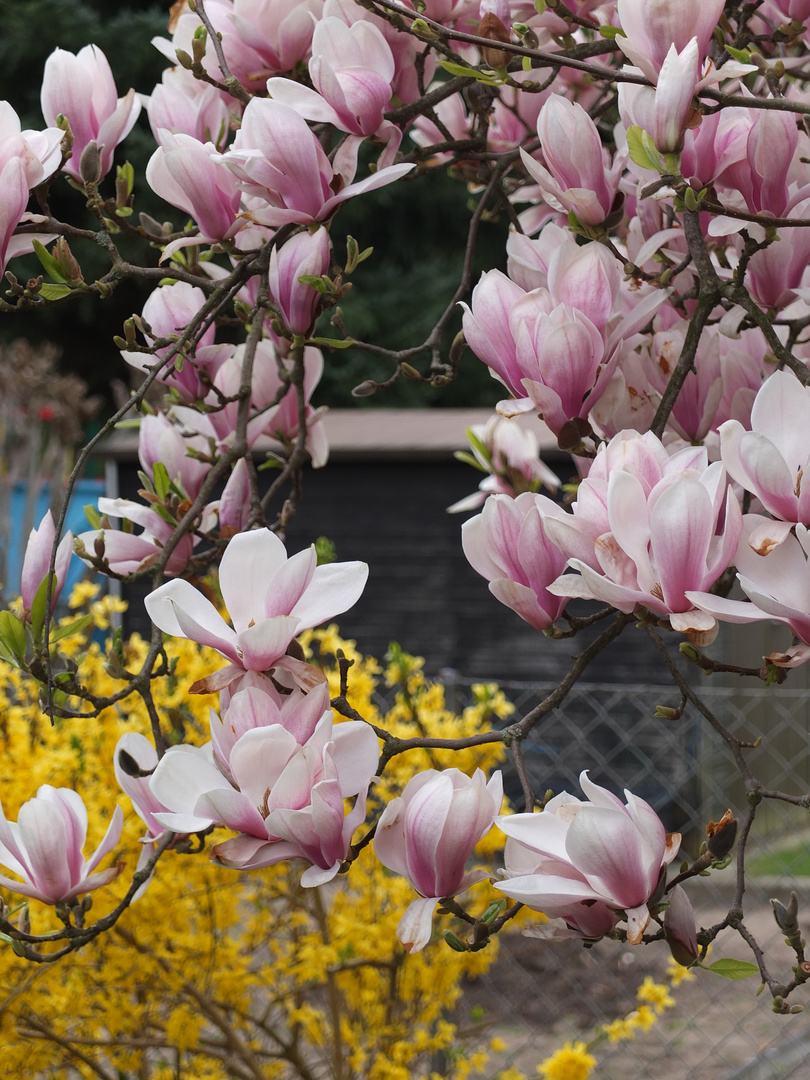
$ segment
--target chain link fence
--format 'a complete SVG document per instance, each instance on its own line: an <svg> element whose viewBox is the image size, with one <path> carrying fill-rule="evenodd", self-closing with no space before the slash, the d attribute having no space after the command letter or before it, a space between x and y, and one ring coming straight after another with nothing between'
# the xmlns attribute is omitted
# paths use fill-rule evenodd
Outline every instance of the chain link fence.
<svg viewBox="0 0 810 1080"><path fill-rule="evenodd" d="M654 718L657 705L679 706L678 692L670 686L580 683L571 692L561 707L540 723L523 746L524 762L535 792L579 791L578 776L586 767L592 780L617 792L626 787L652 804L670 829L682 832L684 857L696 857L708 820L718 820L728 806L739 817L746 808L745 792L723 740L689 705L676 720ZM512 1066L528 1076L537 1076L537 1064L567 1041L591 1041L596 1028L636 1009L636 990L647 975L664 982L669 951L661 944L634 947L607 941L586 950L579 942L546 942L508 933L502 936L500 957L490 973L471 985L455 1018L461 1030L502 1048L490 1058L485 1077ZM676 1001L650 1030L622 1043L600 1040L591 1051L598 1060L592 1080L795 1080L810 1079L810 1012L786 1017L773 1014L768 991L757 997L757 977L731 982L701 971L672 991ZM699 690L707 705L737 737L754 745L746 753L753 772L763 784L796 795L810 791L810 750L808 746L809 691L781 688L707 685ZM791 888L810 901L810 822L806 810L771 800L760 807L747 853L748 885L745 897L746 924L765 948L777 976L788 982L795 958L775 928L769 897L789 898ZM699 925L710 926L724 916L733 894L734 863L727 870L688 883ZM554 685L500 683L518 719L540 702ZM472 682L446 670L442 674L448 706L458 711L472 700ZM711 960L724 956L753 959L739 935L726 929L714 945ZM506 769L505 787L518 806L523 804L515 771ZM807 993L796 992L790 1003L806 1004ZM810 908L806 907L801 926L810 931Z"/></svg>

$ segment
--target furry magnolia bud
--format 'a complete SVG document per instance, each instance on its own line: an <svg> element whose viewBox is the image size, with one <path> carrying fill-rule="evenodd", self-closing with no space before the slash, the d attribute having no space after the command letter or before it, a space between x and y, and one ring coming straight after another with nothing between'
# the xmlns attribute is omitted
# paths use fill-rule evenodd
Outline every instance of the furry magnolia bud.
<svg viewBox="0 0 810 1080"><path fill-rule="evenodd" d="M80 175L84 184L97 184L103 176L102 149L95 140L90 140L83 150L80 158L79 169Z"/></svg>

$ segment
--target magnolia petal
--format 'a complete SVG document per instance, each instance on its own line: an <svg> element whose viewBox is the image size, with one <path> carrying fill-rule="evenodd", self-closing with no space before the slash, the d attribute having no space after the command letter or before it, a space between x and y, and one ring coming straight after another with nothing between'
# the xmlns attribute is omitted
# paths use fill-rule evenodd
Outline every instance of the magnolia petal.
<svg viewBox="0 0 810 1080"><path fill-rule="evenodd" d="M412 901L401 918L396 930L396 935L407 953L417 953L421 951L429 944L432 934L432 922L433 914L438 904L438 898L423 898Z"/></svg>

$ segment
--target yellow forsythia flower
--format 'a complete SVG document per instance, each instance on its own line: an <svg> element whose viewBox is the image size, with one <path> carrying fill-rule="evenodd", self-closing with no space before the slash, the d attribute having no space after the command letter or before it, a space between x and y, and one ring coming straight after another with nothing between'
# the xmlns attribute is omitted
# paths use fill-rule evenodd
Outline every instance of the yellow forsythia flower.
<svg viewBox="0 0 810 1080"><path fill-rule="evenodd" d="M608 1040L612 1043L632 1038L634 1034L634 1029L625 1018L620 1017L608 1024L602 1026L602 1032L607 1036Z"/></svg>
<svg viewBox="0 0 810 1080"><path fill-rule="evenodd" d="M659 1014L675 1003L666 986L655 982L651 976L647 976L637 991L637 1000L652 1006Z"/></svg>
<svg viewBox="0 0 810 1080"><path fill-rule="evenodd" d="M573 1043L568 1042L538 1066L538 1073L546 1080L588 1080L597 1060L588 1052L585 1042L577 1041Z"/></svg>
<svg viewBox="0 0 810 1080"><path fill-rule="evenodd" d="M672 987L677 988L682 982L691 981L696 978L695 972L689 968L679 964L671 956L667 965L666 974L670 981Z"/></svg>
<svg viewBox="0 0 810 1080"><path fill-rule="evenodd" d="M655 1025L657 1018L655 1012L651 1009L649 1005L641 1005L638 1009L629 1014L626 1019L627 1024L634 1030L639 1030L646 1031Z"/></svg>

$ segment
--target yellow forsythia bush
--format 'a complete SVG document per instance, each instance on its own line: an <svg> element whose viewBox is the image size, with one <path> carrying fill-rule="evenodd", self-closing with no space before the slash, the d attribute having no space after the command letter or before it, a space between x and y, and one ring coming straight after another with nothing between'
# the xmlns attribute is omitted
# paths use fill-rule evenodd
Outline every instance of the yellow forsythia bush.
<svg viewBox="0 0 810 1080"><path fill-rule="evenodd" d="M10 943L0 944L0 1075L11 1077L82 1077L109 1080L256 1080L268 1078L403 1080L431 1073L431 1055L448 1050L454 1077L463 1078L482 1057L466 1058L446 1014L458 999L464 978L486 971L497 955L497 941L479 953L458 953L439 943L414 956L405 955L394 933L400 917L415 894L407 882L383 869L367 846L346 875L319 889L301 889L295 863L242 874L211 865L206 854L165 853L149 888L108 933L54 964L34 964L15 955ZM0 793L9 820L42 783L76 788L86 803L90 818L87 852L101 840L117 801L127 817L115 858L127 864L121 879L93 893L89 922L111 910L125 892L138 858L142 823L115 782L112 750L124 732L150 733L149 719L141 697L134 694L96 718L49 721L39 709L36 684L3 663L0 667ZM383 716L374 704L374 691L384 673L377 662L364 658L332 628L305 634L301 640L328 673L333 694L339 690L334 656L340 647L351 660L349 701L365 717L398 734L466 735L483 729L512 708L493 687L481 688L476 704L457 717L445 709L442 688L426 682L419 661L395 651L385 676L400 688L395 706ZM217 696L189 696L187 687L222 664L219 655L178 638L165 645L175 673L154 681L152 691L167 742L203 743L208 737L208 711ZM500 743L451 754L417 750L394 760L370 798L383 802L399 791L414 772L428 767L493 770L504 754ZM96 695L113 694L122 684L107 672L107 648L69 637L58 646L81 661L82 682ZM31 932L41 934L60 925L53 909L30 900ZM136 671L146 652L146 643L134 636L122 646L125 666ZM495 895L484 882L471 891L468 908L480 912ZM91 605L97 627L106 628L116 602L106 598ZM485 861L502 839L495 829L476 854ZM13 911L21 899L4 890L3 898ZM91 600L92 587L81 586L80 599ZM206 847L226 837L213 834Z"/></svg>

